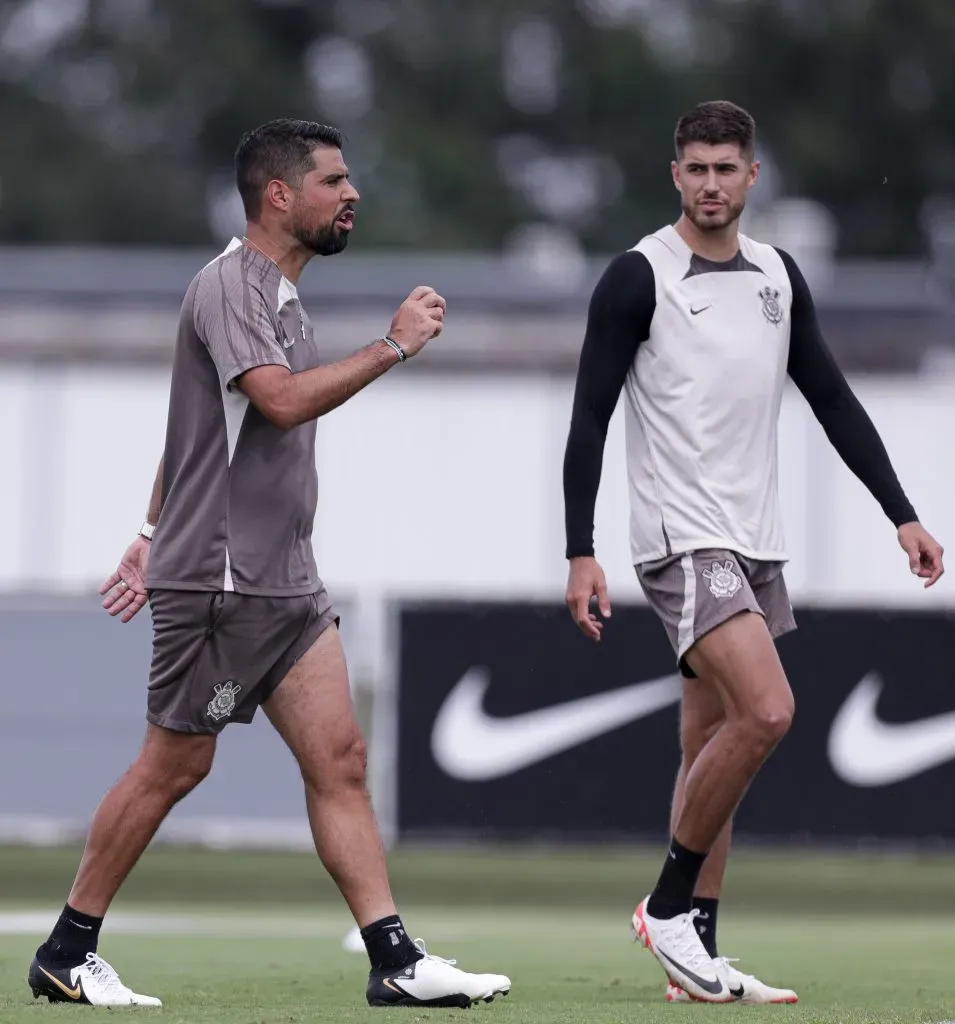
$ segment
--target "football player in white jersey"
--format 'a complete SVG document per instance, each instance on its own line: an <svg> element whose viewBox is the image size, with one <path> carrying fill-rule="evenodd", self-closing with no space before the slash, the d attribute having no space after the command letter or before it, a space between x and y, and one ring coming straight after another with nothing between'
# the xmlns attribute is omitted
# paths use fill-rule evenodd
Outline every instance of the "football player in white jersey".
<svg viewBox="0 0 955 1024"><path fill-rule="evenodd" d="M579 365L564 468L569 610L584 634L597 641L611 610L604 574L593 553L593 521L607 427L620 394L624 390L633 564L650 605L662 620L684 677L681 722L683 757L674 792L670 844L658 882L632 915L633 936L655 954L668 977L668 1000L796 1002L796 994L740 973L716 948L716 914L735 810L761 765L789 729L795 703L773 640L795 626L782 572L786 557L777 490L777 420L787 377L800 389L839 455L877 500L896 529L911 571L932 586L943 572L942 548L922 526L903 491L878 433L837 367L821 335L809 289L791 255L741 235L738 220L759 173L753 118L738 106L720 101L700 104L677 124L672 175L683 209L678 222L649 236L611 262L593 292Z"/></svg>

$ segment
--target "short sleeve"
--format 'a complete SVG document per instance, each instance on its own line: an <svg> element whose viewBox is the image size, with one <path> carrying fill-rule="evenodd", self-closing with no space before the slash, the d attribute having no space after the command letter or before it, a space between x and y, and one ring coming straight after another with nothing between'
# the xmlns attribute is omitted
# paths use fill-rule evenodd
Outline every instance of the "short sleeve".
<svg viewBox="0 0 955 1024"><path fill-rule="evenodd" d="M243 373L261 365L277 365L290 369L283 347L276 320L258 283L251 279L237 260L222 259L202 272L198 283L193 311L195 328L199 337L207 347L215 364L223 387L231 390L235 380Z"/></svg>

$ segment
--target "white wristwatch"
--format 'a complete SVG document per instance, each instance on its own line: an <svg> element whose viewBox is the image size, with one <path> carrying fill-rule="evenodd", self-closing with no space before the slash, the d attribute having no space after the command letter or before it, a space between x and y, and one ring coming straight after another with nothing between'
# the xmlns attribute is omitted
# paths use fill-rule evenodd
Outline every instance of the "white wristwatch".
<svg viewBox="0 0 955 1024"><path fill-rule="evenodd" d="M155 532L156 526L148 522L148 520L142 524L139 534L148 540L152 540Z"/></svg>

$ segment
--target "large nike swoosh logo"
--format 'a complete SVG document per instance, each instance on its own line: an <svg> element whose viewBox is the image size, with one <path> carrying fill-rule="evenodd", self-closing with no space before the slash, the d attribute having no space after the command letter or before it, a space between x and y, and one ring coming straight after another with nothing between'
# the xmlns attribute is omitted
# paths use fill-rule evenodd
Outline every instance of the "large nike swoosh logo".
<svg viewBox="0 0 955 1024"><path fill-rule="evenodd" d="M491 682L487 669L473 668L465 674L448 695L436 718L432 734L432 753L437 764L451 777L466 781L485 781L501 777L523 769L675 703L681 695L681 677L676 674L538 710L504 718L489 717L483 709L483 698Z"/></svg>
<svg viewBox="0 0 955 1024"><path fill-rule="evenodd" d="M39 965L37 965L40 971L55 985L66 995L72 1000L77 1001L82 997L81 985L77 982L75 988L71 989L49 972Z"/></svg>
<svg viewBox="0 0 955 1024"><path fill-rule="evenodd" d="M904 724L888 724L879 719L876 708L883 686L881 676L870 672L861 680L840 709L831 727L828 745L829 759L836 774L847 783L861 787L884 786L910 778L955 758L955 713L948 713Z"/></svg>
<svg viewBox="0 0 955 1024"><path fill-rule="evenodd" d="M672 965L685 976L696 984L703 990L715 995L721 993L723 989L723 983L718 979L713 981L709 981L696 974L685 966L681 964L664 951L660 950L660 954Z"/></svg>

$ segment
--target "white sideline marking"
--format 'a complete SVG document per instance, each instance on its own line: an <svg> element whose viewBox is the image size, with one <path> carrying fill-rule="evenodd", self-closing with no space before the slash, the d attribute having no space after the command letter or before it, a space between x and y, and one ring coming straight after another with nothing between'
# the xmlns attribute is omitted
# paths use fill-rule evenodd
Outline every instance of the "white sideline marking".
<svg viewBox="0 0 955 1024"><path fill-rule="evenodd" d="M230 850L234 849L315 851L308 824L299 820L267 819L207 818L189 818L164 821L155 841L171 845L195 845L214 850ZM0 815L0 842L46 847L85 842L89 822L42 816Z"/></svg>
<svg viewBox="0 0 955 1024"><path fill-rule="evenodd" d="M328 914L326 908L317 910L315 915L274 913L274 909L236 914L203 909L198 913L134 911L116 911L109 914L104 927L104 938L116 935L147 935L157 937L185 936L227 938L298 938L341 941L354 925L347 912ZM499 937L504 930L509 936L539 936L555 930L567 919L564 911L505 912L469 907L464 913L427 907L422 909L404 908L404 918L413 936L423 935L430 942L447 943ZM60 914L59 908L40 909L23 907L0 910L0 935L47 935ZM582 914L573 918L576 936L606 938L615 935L619 929L616 920L607 916Z"/></svg>
<svg viewBox="0 0 955 1024"><path fill-rule="evenodd" d="M273 937L340 938L348 928L348 921L344 918L337 920L285 917L272 915L198 916L179 914L151 914L118 912L109 915L104 934L126 934L216 936L255 935ZM58 918L58 911L52 910L0 912L0 935L44 934L49 932Z"/></svg>

